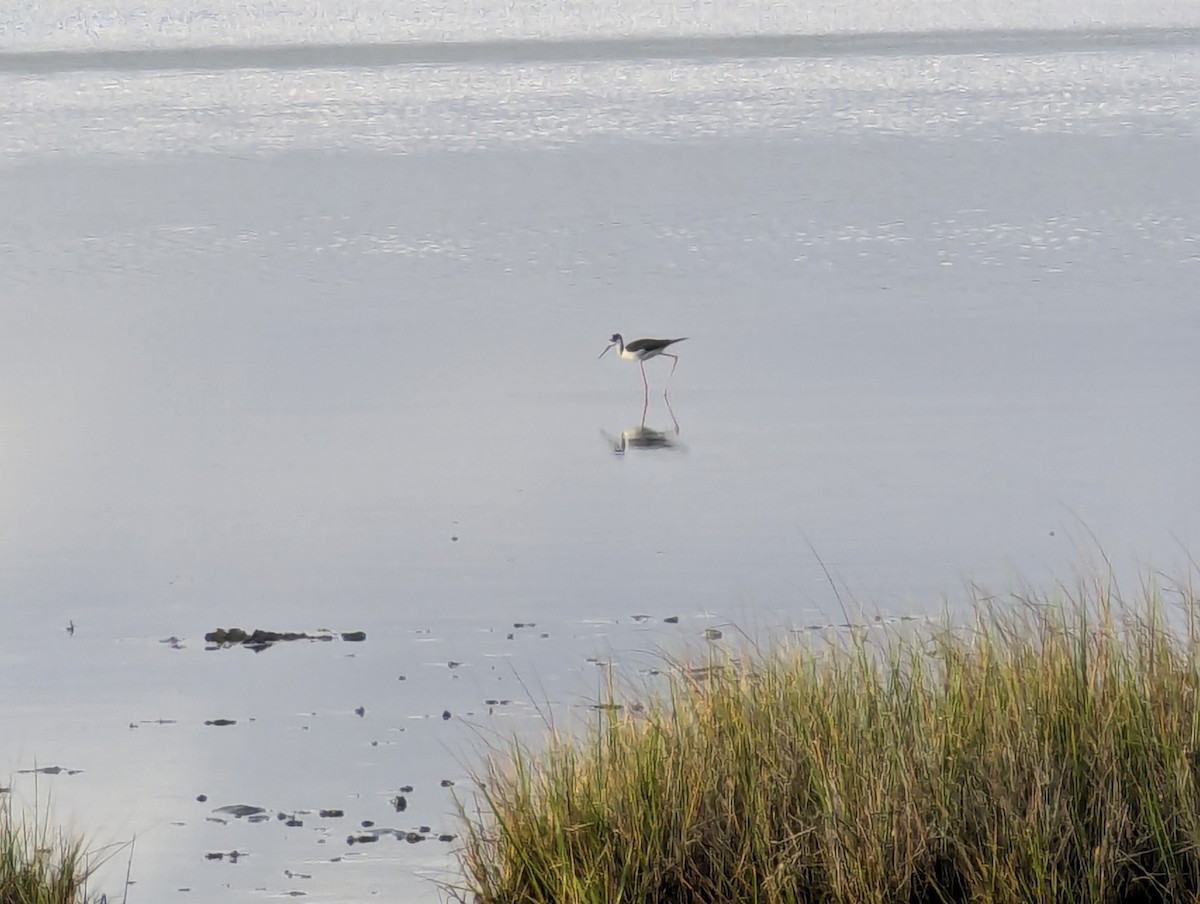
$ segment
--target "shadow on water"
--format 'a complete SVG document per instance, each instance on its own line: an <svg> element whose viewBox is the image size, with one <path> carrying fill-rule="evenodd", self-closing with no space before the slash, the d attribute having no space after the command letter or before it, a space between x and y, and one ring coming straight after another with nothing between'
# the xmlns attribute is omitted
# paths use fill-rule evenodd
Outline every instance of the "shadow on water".
<svg viewBox="0 0 1200 904"><path fill-rule="evenodd" d="M647 426L646 421L649 404L648 396L644 400L644 405L639 426L623 429L618 437L601 430L602 435L611 446L614 454L623 455L629 449L652 451L657 450L670 450L681 451L685 448L678 440L681 430L678 420L672 408L669 396L664 392L663 396L666 408L672 422L671 428L656 429Z"/></svg>

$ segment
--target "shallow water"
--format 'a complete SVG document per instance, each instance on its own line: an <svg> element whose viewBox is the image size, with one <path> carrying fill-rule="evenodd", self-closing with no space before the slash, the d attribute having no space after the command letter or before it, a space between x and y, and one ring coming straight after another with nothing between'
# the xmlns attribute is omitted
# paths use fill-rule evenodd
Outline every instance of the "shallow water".
<svg viewBox="0 0 1200 904"><path fill-rule="evenodd" d="M56 814L100 843L135 839L130 900L237 900L300 891L319 897L437 899L432 879L452 876L453 801L486 744L514 732L537 735L545 717L585 722L611 664L638 681L665 651L703 650L705 629L766 635L845 620L835 590L871 616L932 615L963 600L965 586L1050 588L1109 552L1126 587L1151 567L1178 576L1197 540L1196 404L1200 191L1195 175L1200 22L1186 3L1130 18L1126 7L854 10L836 24L796 17L756 25L753 9L653 23L586 6L569 22L539 6L517 22L492 8L448 7L444 23L367 6L213 4L149 22L141 7L83 23L42 4L0 14L0 311L0 592L8 617L0 642L0 761L22 801L50 793ZM650 361L647 410L636 366L599 353L612 333L684 336L667 406L660 394L671 362ZM291 642L260 652L205 649L204 632L222 626L366 632L366 641ZM348 843L364 821L431 840ZM125 874L124 851L100 875L111 896ZM214 811L239 803L266 809L262 823ZM297 57L274 46L319 43Z"/></svg>

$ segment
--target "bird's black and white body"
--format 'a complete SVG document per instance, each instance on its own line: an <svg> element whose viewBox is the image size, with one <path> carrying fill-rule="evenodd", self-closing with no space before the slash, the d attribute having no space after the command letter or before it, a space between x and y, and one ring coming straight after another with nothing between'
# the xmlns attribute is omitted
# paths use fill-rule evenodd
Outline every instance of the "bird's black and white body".
<svg viewBox="0 0 1200 904"><path fill-rule="evenodd" d="M638 339L626 344L620 333L613 333L609 345L602 351L599 357L603 357L606 352L613 347L617 347L619 356L627 360L638 361L641 368L645 390L648 395L648 384L644 368L644 361L648 359L662 355L673 359L672 369L668 377L668 383L678 363L678 356L667 351L669 347L676 343L683 341L689 337L683 337L672 339Z"/></svg>

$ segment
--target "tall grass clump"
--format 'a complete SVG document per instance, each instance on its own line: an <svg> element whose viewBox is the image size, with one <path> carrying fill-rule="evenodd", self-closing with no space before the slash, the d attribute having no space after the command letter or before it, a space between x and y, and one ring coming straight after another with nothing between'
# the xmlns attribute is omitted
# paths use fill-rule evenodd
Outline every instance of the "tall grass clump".
<svg viewBox="0 0 1200 904"><path fill-rule="evenodd" d="M1105 584L1060 601L977 602L967 623L850 630L676 665L668 689L637 706L603 708L589 734L553 737L537 750L518 744L495 750L478 780L473 812L463 805L465 891L481 904L763 902L1194 902L1200 900L1200 636L1195 595L1185 590L1178 608L1150 590L1135 604L1125 604Z"/></svg>
<svg viewBox="0 0 1200 904"><path fill-rule="evenodd" d="M82 904L89 899L87 888L88 869L82 843L51 829L37 815L28 821L14 816L11 798L0 794L0 904Z"/></svg>

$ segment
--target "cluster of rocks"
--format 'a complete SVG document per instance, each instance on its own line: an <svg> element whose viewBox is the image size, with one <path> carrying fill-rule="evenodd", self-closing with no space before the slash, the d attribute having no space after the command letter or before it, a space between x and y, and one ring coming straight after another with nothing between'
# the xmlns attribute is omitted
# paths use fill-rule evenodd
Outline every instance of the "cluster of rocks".
<svg viewBox="0 0 1200 904"><path fill-rule="evenodd" d="M321 632L314 634L303 632L283 632L258 629L249 631L239 628L219 628L205 634L205 641L217 647L240 645L259 651L279 642L304 640L319 641L332 641L337 635L346 642L360 642L366 640L366 634L362 631L342 632L338 635L331 632Z"/></svg>

